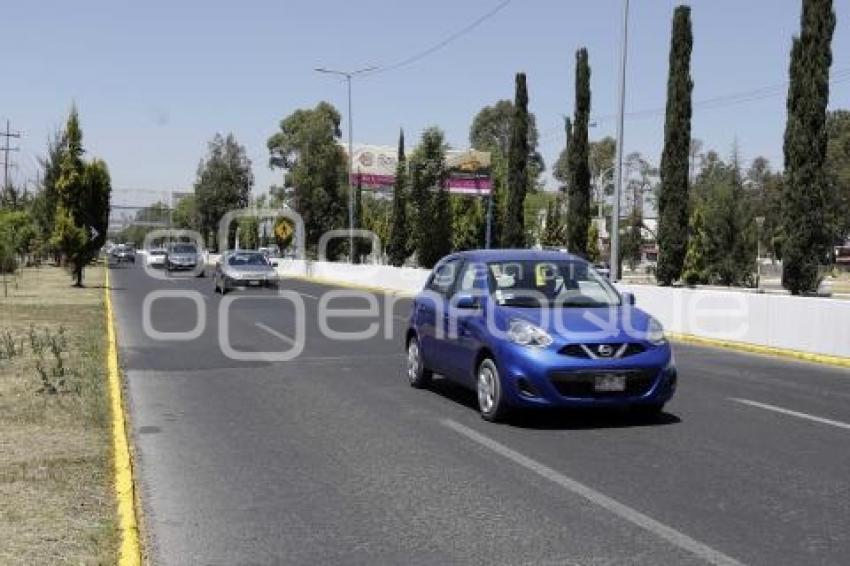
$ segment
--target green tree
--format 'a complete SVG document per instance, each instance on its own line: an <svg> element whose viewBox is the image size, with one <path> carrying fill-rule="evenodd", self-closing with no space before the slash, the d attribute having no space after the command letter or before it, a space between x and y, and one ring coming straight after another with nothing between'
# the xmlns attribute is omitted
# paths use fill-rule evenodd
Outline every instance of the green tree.
<svg viewBox="0 0 850 566"><path fill-rule="evenodd" d="M56 209L58 202L58 191L56 185L59 178L62 155L67 145L67 141L64 130L59 130L48 138L46 155L38 160L41 168L41 187L32 204L31 212L39 231L40 238L44 241L49 240L53 233L53 226L56 215Z"/></svg>
<svg viewBox="0 0 850 566"><path fill-rule="evenodd" d="M446 173L445 153L446 149L443 132L434 126L423 131L420 143L411 157L411 194L414 213L414 232L413 237L419 266L431 268L438 260L451 251L452 241L451 202L445 187Z"/></svg>
<svg viewBox="0 0 850 566"><path fill-rule="evenodd" d="M562 184L559 188L561 192L567 193L570 178L569 155L570 143L572 139L573 131L573 127L572 120L568 117L564 117L565 137L565 144L559 155L553 168L553 177Z"/></svg>
<svg viewBox="0 0 850 566"><path fill-rule="evenodd" d="M815 291L819 282L818 265L826 260L831 238L827 209L830 203L828 181L825 168L828 141L827 134L826 113L829 91L829 72L832 61L831 43L835 24L835 16L831 0L804 0L801 19L801 35L793 39L790 67L790 81L787 102L787 119L784 142L785 174L784 183L783 230L783 286L794 294Z"/></svg>
<svg viewBox="0 0 850 566"><path fill-rule="evenodd" d="M626 262L633 271L641 258L641 249L643 242L642 230L643 226L643 222L641 210L637 206L633 206L628 216L623 236L621 242L621 259Z"/></svg>
<svg viewBox="0 0 850 566"><path fill-rule="evenodd" d="M595 263L600 261L601 257L601 252L598 245L599 237L599 231L596 223L591 222L588 224L587 247L587 255L586 259L590 262Z"/></svg>
<svg viewBox="0 0 850 566"><path fill-rule="evenodd" d="M545 226L541 236L541 245L549 247L561 247L565 245L566 237L566 228L564 224L563 203L562 195L559 194L555 199L548 201L546 209Z"/></svg>
<svg viewBox="0 0 850 566"><path fill-rule="evenodd" d="M588 252L588 234L590 219L590 178L588 136L589 119L591 106L590 77L591 73L586 48L582 48L576 52L575 103L572 136L569 145L569 175L568 192L567 245L569 252L587 257Z"/></svg>
<svg viewBox="0 0 850 566"><path fill-rule="evenodd" d="M528 167L529 148L528 143L529 120L528 111L528 98L525 73L516 73L516 90L508 156L508 193L502 244L506 247L523 248L526 244L526 238L524 222L524 203L529 184Z"/></svg>
<svg viewBox="0 0 850 566"><path fill-rule="evenodd" d="M402 129L399 134L397 157L397 165L395 175L395 184L393 194L392 222L387 252L390 264L396 266L402 266L410 254L409 233L407 218L407 164L405 155L404 134Z"/></svg>
<svg viewBox="0 0 850 566"><path fill-rule="evenodd" d="M470 129L469 140L472 147L482 151L498 152L502 156L507 157L510 151L512 125L516 111L514 103L509 100L503 99L490 106L486 106L479 111L474 118ZM538 149L539 135L534 114L527 111L528 121L528 129L527 133L528 145L528 172L530 180L530 187L535 188L539 177L545 168L544 160Z"/></svg>
<svg viewBox="0 0 850 566"><path fill-rule="evenodd" d="M698 202L690 218L690 236L688 240L688 247L685 258L682 278L687 285L692 286L708 282L707 255L709 245L704 213L702 204Z"/></svg>
<svg viewBox="0 0 850 566"><path fill-rule="evenodd" d="M459 195L450 197L452 214L452 250L457 251L480 248L484 237L485 219L485 212L480 198L472 196Z"/></svg>
<svg viewBox="0 0 850 566"><path fill-rule="evenodd" d="M259 246L259 233L260 227L259 218L255 216L245 216L238 219L237 223L238 229L239 248L243 249L257 249Z"/></svg>
<svg viewBox="0 0 850 566"><path fill-rule="evenodd" d="M838 241L850 235L850 110L835 110L828 113L827 120L828 143L827 150L826 166L832 190L832 205L829 209L833 212L831 223L834 227L835 236Z"/></svg>
<svg viewBox="0 0 850 566"><path fill-rule="evenodd" d="M659 284L669 285L681 276L687 247L688 229L688 191L691 139L692 94L693 84L690 73L691 54L693 43L689 6L678 6L674 12L669 63L665 128L665 139L660 170L661 185L659 190L658 205L659 218L658 235L659 254L657 272Z"/></svg>
<svg viewBox="0 0 850 566"><path fill-rule="evenodd" d="M195 194L188 194L179 199L174 208L172 218L174 227L180 229L197 230L199 226L198 219L197 200Z"/></svg>
<svg viewBox="0 0 850 566"><path fill-rule="evenodd" d="M729 165L718 165L710 172L704 171L698 178L699 188L695 187L694 195L697 200L693 207L703 209L706 240L707 244L704 248L705 279L710 282L726 285L743 285L751 282L755 252L755 227L750 204L743 189L739 164L736 150Z"/></svg>
<svg viewBox="0 0 850 566"><path fill-rule="evenodd" d="M52 241L67 260L73 276L75 286L82 287L84 267L94 259L105 242L110 208L111 182L106 164L100 160L84 161L83 154L82 135L77 110L73 106L67 122L65 132L67 144L62 153L58 177L56 181L57 199L57 208Z"/></svg>
<svg viewBox="0 0 850 566"><path fill-rule="evenodd" d="M314 109L298 109L280 122L280 130L269 139L267 144L271 155L270 166L285 169L284 187L293 189L291 204L304 220L306 244L309 251L314 252L321 235L330 230L347 226L346 216L348 188L347 177L347 156L338 142L340 138L340 113L328 102L320 102ZM345 244L341 241L335 241L327 252L330 258L336 257Z"/></svg>
<svg viewBox="0 0 850 566"><path fill-rule="evenodd" d="M200 232L216 249L219 245L218 238L219 224L226 213L246 207L249 202L254 179L250 161L243 146L239 144L233 134L229 134L225 137L217 133L208 144L208 155L199 163L194 189ZM227 247L233 246L236 226L227 227L230 235Z"/></svg>

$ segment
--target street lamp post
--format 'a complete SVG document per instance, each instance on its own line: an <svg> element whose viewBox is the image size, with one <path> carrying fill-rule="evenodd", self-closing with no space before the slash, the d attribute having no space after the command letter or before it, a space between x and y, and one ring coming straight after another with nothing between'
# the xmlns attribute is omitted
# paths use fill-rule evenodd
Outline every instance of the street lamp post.
<svg viewBox="0 0 850 566"><path fill-rule="evenodd" d="M619 267L619 230L620 200L622 189L624 110L625 100L627 55L628 47L628 24L629 0L624 0L623 8L621 57L620 65L619 98L615 167L615 191L612 215L610 281L616 281L620 278Z"/></svg>
<svg viewBox="0 0 850 566"><path fill-rule="evenodd" d="M352 178L354 173L353 166L353 121L352 104L351 85L353 77L376 69L375 65L353 71L345 71L322 68L314 68L316 72L341 76L345 77L347 85L348 117L348 156L349 160L348 175L349 188L348 203L349 235L349 252L350 260L353 261L353 253L354 247L353 242L354 220L354 192L352 188Z"/></svg>

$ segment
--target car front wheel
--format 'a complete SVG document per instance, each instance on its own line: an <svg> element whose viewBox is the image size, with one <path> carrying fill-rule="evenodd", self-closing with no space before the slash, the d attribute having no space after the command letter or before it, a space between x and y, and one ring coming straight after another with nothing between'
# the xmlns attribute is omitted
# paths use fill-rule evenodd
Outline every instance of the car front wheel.
<svg viewBox="0 0 850 566"><path fill-rule="evenodd" d="M484 358L477 368L476 385L480 415L487 421L496 422L504 420L508 413L509 409L504 399L502 385L498 369L494 361L490 358Z"/></svg>
<svg viewBox="0 0 850 566"><path fill-rule="evenodd" d="M407 348L407 375L410 385L415 388L424 388L429 384L433 373L425 367L418 340L415 336L410 338Z"/></svg>

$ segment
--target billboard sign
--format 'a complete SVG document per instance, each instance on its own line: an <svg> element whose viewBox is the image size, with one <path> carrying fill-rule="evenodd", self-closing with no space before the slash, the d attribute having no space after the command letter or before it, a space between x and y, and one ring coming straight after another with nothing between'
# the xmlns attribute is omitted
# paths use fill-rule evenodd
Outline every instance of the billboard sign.
<svg viewBox="0 0 850 566"><path fill-rule="evenodd" d="M446 187L451 194L489 195L491 188L490 168L491 164L490 153L473 150L450 150L445 153L448 172ZM397 148L390 146L366 145L357 145L352 149L354 154L352 184L361 183L364 188L383 189L390 189L394 186L397 163Z"/></svg>

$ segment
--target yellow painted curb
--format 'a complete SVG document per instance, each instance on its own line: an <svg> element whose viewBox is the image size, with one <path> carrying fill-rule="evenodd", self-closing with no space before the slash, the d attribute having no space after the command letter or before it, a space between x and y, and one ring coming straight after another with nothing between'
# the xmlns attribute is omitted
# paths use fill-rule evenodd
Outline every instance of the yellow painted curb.
<svg viewBox="0 0 850 566"><path fill-rule="evenodd" d="M745 352L799 360L846 368L850 368L850 358L844 357L819 354L795 350L765 346L742 342L707 338L686 334L671 333L667 332L667 336L674 341L731 349Z"/></svg>
<svg viewBox="0 0 850 566"><path fill-rule="evenodd" d="M106 313L107 319L107 364L112 420L112 435L115 482L120 535L120 543L118 561L119 566L137 566L141 564L141 550L135 508L133 472L126 428L121 382L119 371L116 337L110 293L109 272L107 267L105 278Z"/></svg>

